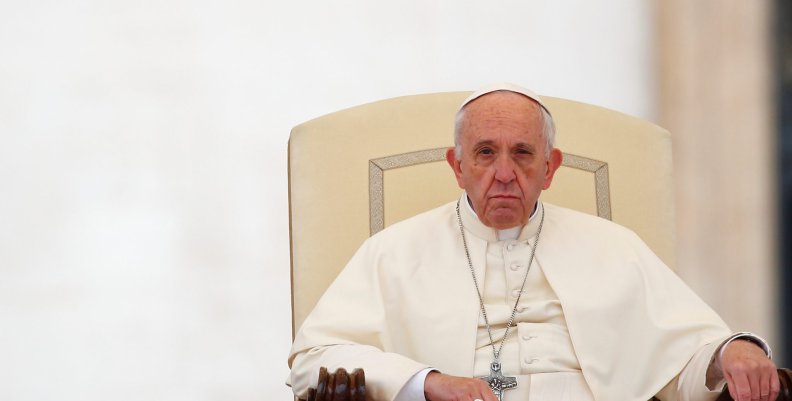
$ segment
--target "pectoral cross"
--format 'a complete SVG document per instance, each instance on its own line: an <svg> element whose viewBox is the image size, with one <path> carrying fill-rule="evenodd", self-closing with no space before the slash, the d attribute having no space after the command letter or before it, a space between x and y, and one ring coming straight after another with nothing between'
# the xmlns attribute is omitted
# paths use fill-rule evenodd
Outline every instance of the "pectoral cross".
<svg viewBox="0 0 792 401"><path fill-rule="evenodd" d="M517 377L505 377L501 372L501 365L498 360L491 362L490 368L491 372L488 376L478 377L487 382L499 401L503 401L503 391L517 387Z"/></svg>

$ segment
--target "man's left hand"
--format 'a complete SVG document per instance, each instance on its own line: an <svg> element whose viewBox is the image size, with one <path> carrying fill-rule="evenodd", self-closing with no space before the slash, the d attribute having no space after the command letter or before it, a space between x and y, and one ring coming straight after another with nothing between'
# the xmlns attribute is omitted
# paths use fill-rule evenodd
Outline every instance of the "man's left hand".
<svg viewBox="0 0 792 401"><path fill-rule="evenodd" d="M760 347L750 341L738 339L725 346L720 363L721 369L726 380L731 397L736 401L749 401L753 400L770 401L775 400L780 390L780 384L775 364L768 358Z"/></svg>

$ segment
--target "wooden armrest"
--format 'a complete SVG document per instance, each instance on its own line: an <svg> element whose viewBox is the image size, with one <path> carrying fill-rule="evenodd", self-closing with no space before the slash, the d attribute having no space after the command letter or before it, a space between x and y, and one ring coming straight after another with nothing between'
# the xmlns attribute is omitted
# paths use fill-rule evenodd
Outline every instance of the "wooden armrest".
<svg viewBox="0 0 792 401"><path fill-rule="evenodd" d="M777 370L780 382L780 391L776 400L777 401L792 401L792 370L783 368ZM723 391L716 401L733 401L733 399L730 395L728 391L728 387L725 387Z"/></svg>
<svg viewBox="0 0 792 401"><path fill-rule="evenodd" d="M320 367L319 380L315 389L313 388L309 389L307 399L301 401L365 401L365 375L363 369L356 369L349 375L345 369L341 368L330 374L325 367ZM783 368L778 370L780 384L780 391L776 401L792 401L792 370ZM733 401L726 387L716 401Z"/></svg>
<svg viewBox="0 0 792 401"><path fill-rule="evenodd" d="M363 369L355 369L350 375L345 369L341 368L330 374L325 367L321 367L319 373L319 379L316 388L310 388L308 391L307 399L301 401L365 401L365 375Z"/></svg>

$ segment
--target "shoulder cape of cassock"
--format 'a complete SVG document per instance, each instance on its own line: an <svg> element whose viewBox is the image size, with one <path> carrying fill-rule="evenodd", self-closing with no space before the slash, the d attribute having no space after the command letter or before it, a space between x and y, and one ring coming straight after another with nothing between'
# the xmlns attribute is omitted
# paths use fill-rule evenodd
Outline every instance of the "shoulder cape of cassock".
<svg viewBox="0 0 792 401"><path fill-rule="evenodd" d="M432 366L450 375L472 376L479 306L462 245L453 202L396 224L368 239L330 287L304 323L294 342L289 361L293 363L291 380L296 389L307 384L317 366L299 366L300 354L319 354L335 348L321 363L328 367L365 368L369 392L374 399L391 400L406 381L423 366ZM551 205L545 204L546 216L536 258L562 305L572 343L587 382L597 400L643 401L650 398L679 373L698 348L730 334L725 323L698 297L631 231L607 220ZM468 233L468 244L477 276L483 282L487 242Z"/></svg>

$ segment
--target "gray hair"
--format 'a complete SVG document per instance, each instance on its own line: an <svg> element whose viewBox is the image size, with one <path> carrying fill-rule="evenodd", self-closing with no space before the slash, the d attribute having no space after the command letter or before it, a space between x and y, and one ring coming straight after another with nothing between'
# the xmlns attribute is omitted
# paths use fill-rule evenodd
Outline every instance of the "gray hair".
<svg viewBox="0 0 792 401"><path fill-rule="evenodd" d="M551 151L555 143L555 125L552 117L549 113L543 106L539 105L540 107L543 126L543 131L542 133L546 141L545 150L545 156L549 157ZM457 159L460 159L462 155L461 136L461 130L464 117L465 106L457 112L455 119L454 135L455 155Z"/></svg>

